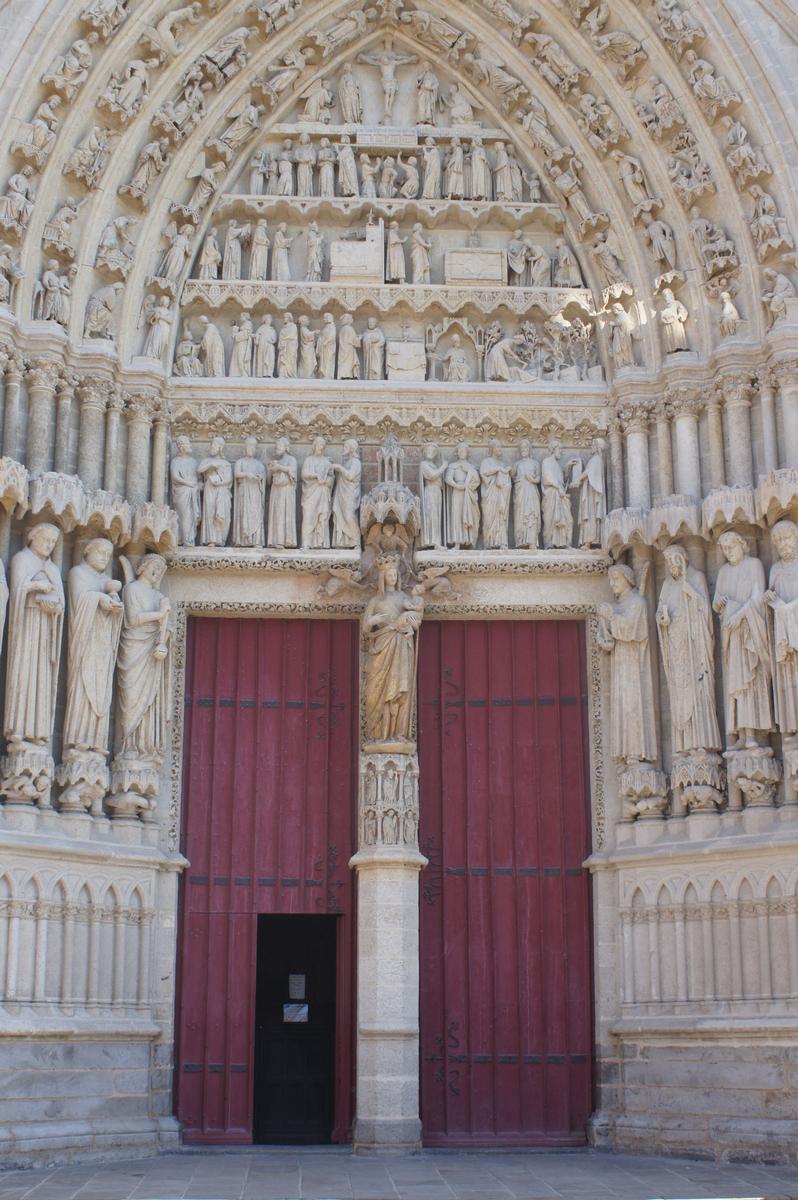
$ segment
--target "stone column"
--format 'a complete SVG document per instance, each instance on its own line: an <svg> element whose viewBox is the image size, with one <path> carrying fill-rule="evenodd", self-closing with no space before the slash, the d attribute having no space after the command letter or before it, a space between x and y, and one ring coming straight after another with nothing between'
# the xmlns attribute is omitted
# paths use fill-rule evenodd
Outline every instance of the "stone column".
<svg viewBox="0 0 798 1200"><path fill-rule="evenodd" d="M12 353L5 364L5 379L3 425L3 454L19 461L22 456L22 447L21 443L22 427L20 398L22 377L25 363L19 354Z"/></svg>
<svg viewBox="0 0 798 1200"><path fill-rule="evenodd" d="M55 389L59 378L59 367L53 359L45 357L35 357L27 362L28 394L28 415L26 441L26 463L31 477L42 475L50 469L53 434L54 404Z"/></svg>
<svg viewBox="0 0 798 1200"><path fill-rule="evenodd" d="M753 483L753 458L750 419L751 397L750 376L742 374L724 378L721 383L725 406L727 424L729 476L728 481L732 487L751 487Z"/></svg>
<svg viewBox="0 0 798 1200"><path fill-rule="evenodd" d="M648 433L651 417L651 402L647 400L625 402L618 408L618 415L625 434L626 448L626 471L627 505L632 508L650 509L651 503Z"/></svg>
<svg viewBox="0 0 798 1200"><path fill-rule="evenodd" d="M74 373L67 371L62 374L57 384L56 421L54 459L53 470L65 474L69 474L69 448L72 407L76 390L78 385L78 378Z"/></svg>
<svg viewBox="0 0 798 1200"><path fill-rule="evenodd" d="M763 442L764 473L768 474L778 469L779 465L775 394L776 390L776 380L774 372L768 368L760 371L757 378L760 406Z"/></svg>
<svg viewBox="0 0 798 1200"><path fill-rule="evenodd" d="M709 452L708 491L713 492L724 488L726 481L723 427L719 396L712 391L705 400L705 407L707 418L707 425Z"/></svg>
<svg viewBox="0 0 798 1200"><path fill-rule="evenodd" d="M621 426L617 416L611 419L609 431L610 481L610 509L624 508L624 473L623 450L623 436Z"/></svg>
<svg viewBox="0 0 798 1200"><path fill-rule="evenodd" d="M667 402L660 402L657 408L656 417L656 431L658 458L658 496L665 497L673 494L674 486L673 458L671 434L671 417L670 408Z"/></svg>
<svg viewBox="0 0 798 1200"><path fill-rule="evenodd" d="M781 416L783 435L782 465L786 467L798 466L798 359L776 364L775 370L779 386L779 408Z"/></svg>
<svg viewBox="0 0 798 1200"><path fill-rule="evenodd" d="M121 494L122 486L121 478L122 474L119 447L119 437L121 418L125 405L124 399L120 393L115 391L109 397L106 411L105 430L104 479L103 486L106 491L115 494Z"/></svg>
<svg viewBox="0 0 798 1200"><path fill-rule="evenodd" d="M692 497L700 503L702 495L699 432L699 419L702 403L700 394L687 388L678 388L672 392L670 398L671 411L673 415L676 439L676 486L678 494Z"/></svg>
<svg viewBox="0 0 798 1200"><path fill-rule="evenodd" d="M149 494L150 455L150 431L157 401L153 394L139 394L126 395L125 409L128 425L127 460L125 496L129 502L136 505L147 502Z"/></svg>
<svg viewBox="0 0 798 1200"><path fill-rule="evenodd" d="M81 383L79 391L80 407L80 434L78 450L78 473L88 491L98 490L102 485L103 449L103 423L110 388L106 380L94 377L87 377Z"/></svg>
<svg viewBox="0 0 798 1200"><path fill-rule="evenodd" d="M419 872L428 862L418 851L418 761L415 753L392 752L363 745L360 758L359 850L350 863L357 873L358 891L357 1076L357 1110L353 1136L354 1149L420 1148L421 1126L419 1111Z"/></svg>
<svg viewBox="0 0 798 1200"><path fill-rule="evenodd" d="M167 443L172 414L168 402L162 400L157 409L154 422L152 453L152 473L151 496L153 503L163 506L166 502L167 456Z"/></svg>

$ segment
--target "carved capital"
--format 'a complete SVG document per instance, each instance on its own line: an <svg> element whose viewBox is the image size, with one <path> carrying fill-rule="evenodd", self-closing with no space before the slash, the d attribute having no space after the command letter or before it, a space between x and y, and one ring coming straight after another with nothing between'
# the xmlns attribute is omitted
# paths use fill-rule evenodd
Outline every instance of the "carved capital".
<svg viewBox="0 0 798 1200"><path fill-rule="evenodd" d="M59 381L60 371L58 363L50 358L37 356L27 360L25 364L26 370L26 377L31 387L48 391L53 394Z"/></svg>
<svg viewBox="0 0 798 1200"><path fill-rule="evenodd" d="M113 390L109 396L107 406L109 412L122 413L125 408L125 399L122 393L117 390Z"/></svg>
<svg viewBox="0 0 798 1200"><path fill-rule="evenodd" d="M694 417L698 419L704 405L704 400L701 392L687 386L673 386L666 389L666 398L672 415L674 419L684 416Z"/></svg>
<svg viewBox="0 0 798 1200"><path fill-rule="evenodd" d="M59 399L72 399L79 385L80 381L79 377L73 372L65 369L61 373L56 385Z"/></svg>
<svg viewBox="0 0 798 1200"><path fill-rule="evenodd" d="M769 390L774 390L778 385L778 377L776 371L772 365L767 365L757 370L755 378L755 383L760 393Z"/></svg>
<svg viewBox="0 0 798 1200"><path fill-rule="evenodd" d="M171 426L174 416L174 410L168 399L162 399L157 402L154 418L156 428L165 426L167 429Z"/></svg>
<svg viewBox="0 0 798 1200"><path fill-rule="evenodd" d="M100 412L105 412L111 385L106 379L90 376L82 379L79 386L79 395L81 411L92 410Z"/></svg>
<svg viewBox="0 0 798 1200"><path fill-rule="evenodd" d="M124 409L127 420L131 424L139 422L150 425L156 412L159 401L153 393L125 393L124 400Z"/></svg>
<svg viewBox="0 0 798 1200"><path fill-rule="evenodd" d="M791 388L798 387L798 359L792 359L777 362L773 364L772 371L774 377L780 389Z"/></svg>
<svg viewBox="0 0 798 1200"><path fill-rule="evenodd" d="M718 387L727 408L740 407L750 407L752 400L752 375L748 372L741 372L722 377L718 382Z"/></svg>
<svg viewBox="0 0 798 1200"><path fill-rule="evenodd" d="M6 360L3 364L4 369L8 383L19 383L24 372L25 364L22 355L15 351L8 351Z"/></svg>
<svg viewBox="0 0 798 1200"><path fill-rule="evenodd" d="M650 399L640 399L636 400L622 400L616 403L616 415L625 434L637 432L647 432L652 420L654 402Z"/></svg>

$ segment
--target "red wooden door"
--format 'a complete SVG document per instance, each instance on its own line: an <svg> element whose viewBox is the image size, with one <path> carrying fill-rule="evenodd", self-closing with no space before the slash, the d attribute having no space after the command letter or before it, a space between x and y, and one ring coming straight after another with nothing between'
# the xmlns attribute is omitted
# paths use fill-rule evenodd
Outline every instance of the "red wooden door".
<svg viewBox="0 0 798 1200"><path fill-rule="evenodd" d="M353 850L356 774L358 629L356 622L200 618L188 623L182 826L183 851L191 863L183 878L178 960L179 969L176 1082L176 1106L186 1141L197 1143L250 1143L252 1139L254 1022L258 914L338 914L334 1140L349 1140L352 1115L353 886L348 861Z"/></svg>
<svg viewBox="0 0 798 1200"><path fill-rule="evenodd" d="M422 1121L427 1145L564 1145L584 1142L584 1124L591 1111L592 1024L589 877L581 864L589 852L584 627L579 622L425 622L422 632L419 681L421 848L431 862L421 877L421 1011Z"/></svg>

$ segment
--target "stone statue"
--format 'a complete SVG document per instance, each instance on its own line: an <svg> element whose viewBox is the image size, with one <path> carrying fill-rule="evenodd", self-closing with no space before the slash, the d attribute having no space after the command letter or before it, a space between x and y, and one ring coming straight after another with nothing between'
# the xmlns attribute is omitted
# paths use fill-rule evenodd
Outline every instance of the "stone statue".
<svg viewBox="0 0 798 1200"><path fill-rule="evenodd" d="M449 464L444 458L438 466L438 447L433 442L424 447L423 456L419 469L419 488L422 512L421 547L442 550L446 547L443 526L444 508L444 476Z"/></svg>
<svg viewBox="0 0 798 1200"><path fill-rule="evenodd" d="M278 282L291 282L289 251L294 239L287 234L287 226L285 222L280 222L274 234L272 252L272 279Z"/></svg>
<svg viewBox="0 0 798 1200"><path fill-rule="evenodd" d="M361 180L361 197L368 199L377 199L377 177L379 173L382 161L379 157L373 163L368 153L363 152L359 156Z"/></svg>
<svg viewBox="0 0 798 1200"><path fill-rule="evenodd" d="M123 604L118 594L122 586L107 573L113 557L113 544L107 539L97 538L88 542L83 551L83 561L70 570L68 578L68 655L66 703L63 732L64 759L58 781L67 786L61 795L61 809L84 808L101 799L107 786L106 758L108 747L113 678L124 613Z"/></svg>
<svg viewBox="0 0 798 1200"><path fill-rule="evenodd" d="M333 464L335 482L332 505L333 535L333 545L337 548L359 548L361 543L358 515L360 502L362 468L358 443L353 439L348 439L343 445L343 460L341 464Z"/></svg>
<svg viewBox="0 0 798 1200"><path fill-rule="evenodd" d="M255 224L252 234L251 241L249 270L248 274L250 279L254 281L263 281L269 279L268 266L268 261L270 241L266 219L259 219Z"/></svg>
<svg viewBox="0 0 798 1200"><path fill-rule="evenodd" d="M424 181L421 196L422 200L436 200L441 198L443 167L441 150L433 138L427 137L422 151L424 166Z"/></svg>
<svg viewBox="0 0 798 1200"><path fill-rule="evenodd" d="M399 191L400 198L409 200L417 198L421 187L417 155L410 155L407 160L403 161L401 153L398 153L396 161L397 167L403 173L403 181Z"/></svg>
<svg viewBox="0 0 798 1200"><path fill-rule="evenodd" d="M364 708L366 740L370 743L410 743L413 727L417 670L416 663L416 641L423 617L424 601L422 595L411 595L401 590L399 559L396 555L380 556L377 562L379 591L369 602L363 615L361 628L364 659Z"/></svg>
<svg viewBox="0 0 798 1200"><path fill-rule="evenodd" d="M663 287L662 294L664 303L660 311L660 320L664 331L666 354L687 350L689 348L685 331L685 324L689 316L689 312L685 305L676 299L672 289Z"/></svg>
<svg viewBox="0 0 798 1200"><path fill-rule="evenodd" d="M164 296L150 304L146 317L149 327L142 352L143 356L161 362L168 347L172 324L173 314L169 296Z"/></svg>
<svg viewBox="0 0 798 1200"><path fill-rule="evenodd" d="M304 460L301 471L302 485L302 525L301 544L303 548L314 549L330 547L330 523L332 490L335 478L332 461L324 455L326 444L324 437L317 436L313 440L311 452Z"/></svg>
<svg viewBox="0 0 798 1200"><path fill-rule="evenodd" d="M512 487L511 470L504 461L499 441L493 440L489 442L489 452L482 460L479 470L481 482L481 508L484 548L489 549L507 549L509 544L509 518Z"/></svg>
<svg viewBox="0 0 798 1200"><path fill-rule="evenodd" d="M176 440L177 454L172 457L170 464L171 498L178 520L178 535L179 545L193 547L196 543L196 532L201 519L201 490L197 468L198 464L191 451L191 442L187 436L181 435Z"/></svg>
<svg viewBox="0 0 798 1200"><path fill-rule="evenodd" d="M323 323L317 339L317 355L319 376L324 379L334 379L336 372L337 341L338 335L333 314L328 312L323 314Z"/></svg>
<svg viewBox="0 0 798 1200"><path fill-rule="evenodd" d="M440 82L428 62L422 62L421 71L416 80L415 89L416 115L416 124L420 126L435 126L435 116L439 103L439 96Z"/></svg>
<svg viewBox="0 0 798 1200"><path fill-rule="evenodd" d="M343 71L338 81L338 101L341 119L344 124L361 124L363 117L363 106L360 86L353 72L352 62L344 63Z"/></svg>
<svg viewBox="0 0 798 1200"><path fill-rule="evenodd" d="M213 378L223 377L225 373L225 353L223 340L216 326L211 322L209 317L204 315L199 318L202 329L200 344L200 356L203 363L206 377Z"/></svg>
<svg viewBox="0 0 798 1200"><path fill-rule="evenodd" d="M111 74L107 87L97 102L97 107L106 107L111 111L119 114L122 123L126 124L137 114L150 92L150 72L160 65L157 57L146 60L136 59L128 61L122 69Z"/></svg>
<svg viewBox="0 0 798 1200"><path fill-rule="evenodd" d="M87 304L84 322L84 337L96 337L113 340L113 324L114 310L119 294L124 288L124 283L117 282L99 289L90 296Z"/></svg>
<svg viewBox="0 0 798 1200"><path fill-rule="evenodd" d="M261 378L272 378L274 375L277 339L277 332L274 327L271 314L265 314L254 336L254 376Z"/></svg>
<svg viewBox="0 0 798 1200"><path fill-rule="evenodd" d="M277 440L275 457L268 466L268 475L270 487L269 499L268 546L281 549L297 547L296 512L297 461L290 453L290 445L287 438L282 437Z"/></svg>
<svg viewBox="0 0 798 1200"><path fill-rule="evenodd" d="M463 145L458 137L453 137L450 143L444 166L444 191L446 199L453 200L463 200L465 192L465 157Z"/></svg>
<svg viewBox="0 0 798 1200"><path fill-rule="evenodd" d="M739 311L736 306L729 291L723 291L720 295L721 310L720 315L720 332L723 337L735 337L741 320Z"/></svg>
<svg viewBox="0 0 798 1200"><path fill-rule="evenodd" d="M578 461L571 477L571 488L579 488L578 531L578 543L581 548L586 549L602 546L602 526L607 512L604 455L606 444L603 438L595 438L592 442L592 453L583 467Z"/></svg>
<svg viewBox="0 0 798 1200"><path fill-rule="evenodd" d="M138 226L139 220L124 214L108 222L101 233L98 243L95 262L96 267L106 267L110 270L117 271L126 279L132 264L136 246L129 236Z"/></svg>
<svg viewBox="0 0 798 1200"><path fill-rule="evenodd" d="M656 617L661 653L669 688L672 749L676 753L720 749L721 743L715 704L714 637L711 606L705 576L689 564L686 553L679 544L666 546L663 552L667 573L660 594Z"/></svg>
<svg viewBox="0 0 798 1200"><path fill-rule="evenodd" d="M609 307L608 315L609 333L609 349L612 362L616 370L635 365L635 360L633 343L637 334L632 316L626 310L620 301L614 301Z"/></svg>
<svg viewBox="0 0 798 1200"><path fill-rule="evenodd" d="M361 346L363 354L363 377L367 380L381 380L385 378L385 336L378 324L376 317L369 317L367 321L367 328L361 336Z"/></svg>
<svg viewBox="0 0 798 1200"><path fill-rule="evenodd" d="M527 439L522 439L519 444L519 458L512 468L513 491L514 540L516 548L538 549L541 522L540 482L541 476L540 462L531 455L531 442Z"/></svg>
<svg viewBox="0 0 798 1200"><path fill-rule="evenodd" d="M656 723L647 605L636 585L632 568L617 563L608 570L608 578L615 600L598 604L600 627L598 645L611 656L611 754L615 760L628 765L643 762L655 762L657 757Z"/></svg>
<svg viewBox="0 0 798 1200"><path fill-rule="evenodd" d="M416 56L397 53L393 51L391 39L387 38L383 49L371 54L362 53L358 55L357 62L373 66L379 69L384 101L384 109L381 123L385 125L391 124L394 105L398 90L398 83L396 77L396 68L401 65L410 65L419 61Z"/></svg>
<svg viewBox="0 0 798 1200"><path fill-rule="evenodd" d="M472 140L468 160L470 171L470 195L473 200L480 201L489 201L492 197L492 174L487 152L481 137L475 136ZM497 156L501 152L497 151Z"/></svg>
<svg viewBox="0 0 798 1200"><path fill-rule="evenodd" d="M90 191L97 187L111 154L111 143L118 135L118 131L106 129L95 124L66 159L62 168L63 174L71 174L82 180Z"/></svg>
<svg viewBox="0 0 798 1200"><path fill-rule="evenodd" d="M121 194L130 194L133 198L142 202L145 207L147 203L147 194L157 178L165 167L171 152L171 146L169 141L165 136L145 144L139 153L133 174L128 184L121 185L119 189Z"/></svg>
<svg viewBox="0 0 798 1200"><path fill-rule="evenodd" d="M314 195L314 188L313 184L316 161L316 151L311 143L309 134L304 132L300 135L297 147L294 153L294 161L296 165L296 192L299 197L308 197Z"/></svg>
<svg viewBox="0 0 798 1200"><path fill-rule="evenodd" d="M295 187L293 167L294 158L292 149L293 143L290 139L286 139L283 143L281 150L277 157L277 167L278 171L277 192L279 196L287 197L295 195Z"/></svg>
<svg viewBox="0 0 798 1200"><path fill-rule="evenodd" d="M323 276L325 249L325 240L316 221L311 221L307 231L306 267L305 278L307 282L320 282Z"/></svg>
<svg viewBox="0 0 798 1200"><path fill-rule="evenodd" d="M775 719L783 736L793 738L798 732L798 526L792 520L781 520L772 528L772 543L779 557L770 570L769 588L764 599L773 611L774 685Z"/></svg>
<svg viewBox="0 0 798 1200"><path fill-rule="evenodd" d="M354 152L349 135L343 134L340 141L335 145L335 149L338 161L338 189L341 196L345 198L350 197L359 197L360 189Z"/></svg>
<svg viewBox="0 0 798 1200"><path fill-rule="evenodd" d="M225 236L223 256L222 276L223 280L239 280L245 277L243 269L243 245L249 242L251 235L251 225L247 223L240 226L235 219L231 219L228 224Z"/></svg>
<svg viewBox="0 0 798 1200"><path fill-rule="evenodd" d="M424 237L423 226L420 222L416 222L412 229L410 254L411 262L411 279L413 284L429 285L431 281L430 258L430 252L433 244Z"/></svg>
<svg viewBox="0 0 798 1200"><path fill-rule="evenodd" d="M12 557L10 566L9 631L4 728L9 754L22 753L27 745L46 746L52 737L61 650L65 597L60 573L52 558L60 535L56 526L44 522L29 529L26 536L26 547Z"/></svg>
<svg viewBox="0 0 798 1200"><path fill-rule="evenodd" d="M265 515L266 467L257 457L257 438L250 436L245 440L245 456L234 463L233 474L235 486L232 542L235 547L262 547L265 542Z"/></svg>
<svg viewBox="0 0 798 1200"><path fill-rule="evenodd" d="M465 351L462 347L461 335L455 333L452 336L450 348L441 355L434 356L443 363L443 377L445 382L451 382L455 383L470 382L472 376L471 365Z"/></svg>
<svg viewBox="0 0 798 1200"><path fill-rule="evenodd" d="M32 166L26 165L18 172L11 175L6 186L6 194L0 198L0 227L20 233L27 227L34 207L35 191L32 179L34 172Z"/></svg>
<svg viewBox="0 0 798 1200"><path fill-rule="evenodd" d="M321 139L317 157L319 177L319 197L324 198L333 198L335 194L335 168L338 155L327 137Z"/></svg>
<svg viewBox="0 0 798 1200"><path fill-rule="evenodd" d="M553 280L555 287L572 288L579 288L583 286L581 270L575 255L573 251L564 239L558 238L556 244L556 255L554 263Z"/></svg>
<svg viewBox="0 0 798 1200"><path fill-rule="evenodd" d="M203 280L218 280L219 272L222 261L222 254L219 248L217 237L217 227L211 227L204 240L198 263L198 279Z"/></svg>
<svg viewBox="0 0 798 1200"><path fill-rule="evenodd" d="M283 323L278 337L277 356L277 378L296 378L298 370L298 330L292 314L289 312L284 315Z"/></svg>
<svg viewBox="0 0 798 1200"><path fill-rule="evenodd" d="M250 377L252 373L253 339L253 327L249 313L243 312L239 322L232 325L232 349L228 373L229 377Z"/></svg>
<svg viewBox="0 0 798 1200"><path fill-rule="evenodd" d="M209 546L224 546L227 541L231 523L233 472L232 465L224 456L224 438L217 436L211 442L210 455L199 463L198 472L203 484L201 531L201 544Z"/></svg>
<svg viewBox="0 0 798 1200"><path fill-rule="evenodd" d="M123 761L126 768L157 767L161 763L166 745L167 726L171 707L171 667L169 619L171 608L169 600L158 589L168 566L161 555L147 553L136 567L136 576L123 587L124 618L117 663L117 698L115 736L115 773Z"/></svg>
<svg viewBox="0 0 798 1200"><path fill-rule="evenodd" d="M789 277L771 268L765 268L763 274L769 288L763 292L762 299L763 304L769 313L771 324L784 320L788 312L787 301L796 297L796 289Z"/></svg>
<svg viewBox="0 0 798 1200"><path fill-rule="evenodd" d="M195 342L189 331L184 331L184 336L178 343L176 347L173 372L176 377L199 378L204 377L204 371L200 357L200 350L199 343Z"/></svg>
<svg viewBox="0 0 798 1200"><path fill-rule="evenodd" d="M400 236L398 221L390 221L388 229L385 278L386 282L402 283L406 282L406 267L404 245L407 239Z"/></svg>
<svg viewBox="0 0 798 1200"><path fill-rule="evenodd" d="M352 315L347 313L342 316L338 333L338 356L337 379L360 379L360 372L359 349L361 345L361 337L355 332Z"/></svg>
<svg viewBox="0 0 798 1200"><path fill-rule="evenodd" d="M316 348L317 336L310 326L310 318L304 314L299 317L297 324L299 349L298 370L299 376L303 378L312 378L316 375L317 361Z"/></svg>
<svg viewBox="0 0 798 1200"><path fill-rule="evenodd" d="M53 88L64 96L68 104L87 80L94 58L93 48L99 39L98 31L92 31L84 38L76 39L64 54L55 57L41 79L42 84Z"/></svg>
<svg viewBox="0 0 798 1200"><path fill-rule="evenodd" d="M446 528L447 542L453 549L474 548L477 542L480 522L479 491L480 476L478 471L468 460L469 447L464 442L457 446L456 459L447 466L444 477L446 488Z"/></svg>
<svg viewBox="0 0 798 1200"><path fill-rule="evenodd" d="M765 608L765 576L761 561L750 556L745 538L730 529L720 535L719 545L726 561L717 576L713 607L720 617L727 742L729 749L756 749L760 746L759 736L766 737L772 726L770 694L771 671Z"/></svg>
<svg viewBox="0 0 798 1200"><path fill-rule="evenodd" d="M306 122L330 124L331 119L331 109L334 102L334 95L330 88L329 81L325 79L316 79L309 88L300 94L300 99L305 100L305 106L298 119Z"/></svg>
<svg viewBox="0 0 798 1200"><path fill-rule="evenodd" d="M545 549L556 549L570 547L572 543L573 527L573 518L570 500L565 484L563 472L560 462L561 442L554 437L548 443L548 455L542 460L541 467L543 532L543 544Z"/></svg>

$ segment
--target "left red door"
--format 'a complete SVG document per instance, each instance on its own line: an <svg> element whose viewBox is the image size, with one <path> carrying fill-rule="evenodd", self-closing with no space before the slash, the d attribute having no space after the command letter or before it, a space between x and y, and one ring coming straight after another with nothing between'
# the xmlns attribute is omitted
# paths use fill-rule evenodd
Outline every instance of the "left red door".
<svg viewBox="0 0 798 1200"><path fill-rule="evenodd" d="M348 859L353 851L357 753L357 624L342 621L191 618L187 642L182 817L182 849L190 863L181 883L176 1046L176 1110L187 1142L209 1144L252 1142L257 914L337 914L337 936L334 1141L349 1140L353 1108L352 1031L354 893Z"/></svg>

